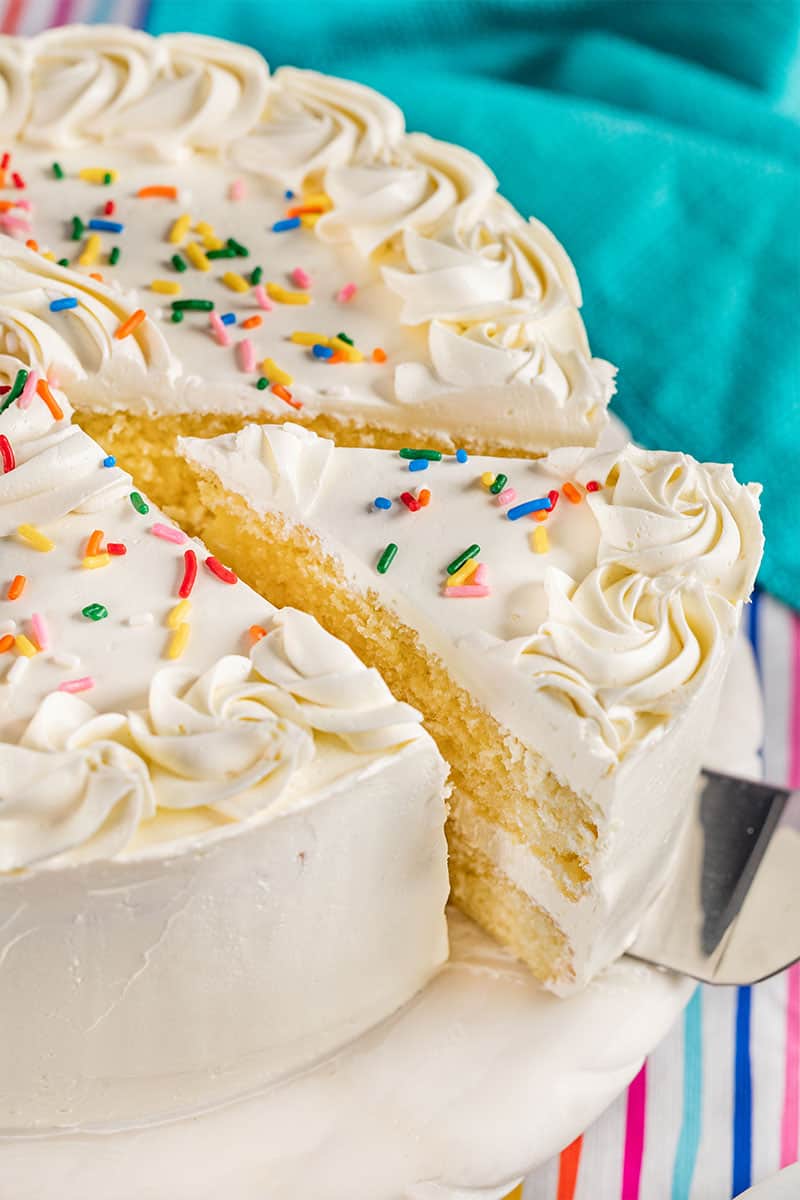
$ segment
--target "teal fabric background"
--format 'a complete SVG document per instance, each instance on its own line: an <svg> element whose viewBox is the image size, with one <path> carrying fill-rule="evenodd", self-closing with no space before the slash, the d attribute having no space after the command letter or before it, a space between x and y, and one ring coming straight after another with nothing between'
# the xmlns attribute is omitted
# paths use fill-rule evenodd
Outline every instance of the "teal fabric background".
<svg viewBox="0 0 800 1200"><path fill-rule="evenodd" d="M619 392L613 406L639 440L658 447L687 449L701 459L734 461L739 479L763 481L767 548L760 582L784 600L800 608L800 53L800 0L368 0L345 4L267 0L152 0L147 25L152 32L195 30L251 43L275 66L291 63L357 79L383 91L402 105L409 127L460 143L479 153L499 176L502 191L525 213L534 213L554 229L575 261L584 290L584 314L594 351L620 365Z"/></svg>

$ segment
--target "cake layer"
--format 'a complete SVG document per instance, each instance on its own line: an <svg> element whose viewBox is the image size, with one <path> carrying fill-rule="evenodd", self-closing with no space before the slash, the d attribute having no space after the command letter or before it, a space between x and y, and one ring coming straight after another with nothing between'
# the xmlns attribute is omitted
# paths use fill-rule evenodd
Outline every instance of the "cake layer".
<svg viewBox="0 0 800 1200"><path fill-rule="evenodd" d="M67 401L6 357L6 395L0 401L0 987L2 1026L15 1031L0 1048L0 1131L145 1119L225 1100L232 1076L257 1086L317 1061L410 999L447 957L444 906L448 890L444 834L444 764L412 708L394 701L382 678L302 611L275 609L156 510L108 456L70 421Z"/></svg>
<svg viewBox="0 0 800 1200"><path fill-rule="evenodd" d="M229 437L181 442L181 450L197 472L208 515L207 538L233 556L258 586L268 581L283 601L302 595L316 615L383 671L398 695L418 704L453 771L454 799L451 873L459 873L459 845L480 853L556 924L562 944L547 979L559 989L582 983L631 942L640 915L664 880L716 707L743 601L749 594L762 547L756 489L738 486L729 468L698 464L686 456L626 448L606 453L564 449L536 462L486 458L413 458L377 450L336 448L297 426L251 427ZM470 820L459 797L471 798Z"/></svg>

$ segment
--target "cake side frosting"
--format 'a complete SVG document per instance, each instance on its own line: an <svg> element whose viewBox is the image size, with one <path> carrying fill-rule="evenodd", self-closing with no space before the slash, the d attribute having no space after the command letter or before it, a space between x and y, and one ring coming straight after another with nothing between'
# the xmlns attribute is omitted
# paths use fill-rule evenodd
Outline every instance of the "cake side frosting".
<svg viewBox="0 0 800 1200"><path fill-rule="evenodd" d="M161 330L179 368L166 378L127 379L113 361L93 364L79 351L83 371L102 378L74 399L99 411L128 406L146 412L218 411L284 417L287 403L270 389L257 390L254 366L269 357L287 378L300 421L330 413L351 426L451 431L470 425L476 438L533 451L569 441L592 444L603 426L614 369L591 356L578 310L582 299L573 266L553 235L537 221L526 222L497 192L497 179L475 154L419 134L406 134L402 114L392 102L359 85L288 67L271 75L260 56L240 46L185 34L156 38L117 28L75 28L32 39L2 39L0 60L6 91L0 122L14 149L10 168L26 183L21 206L0 214L0 228L23 241L33 235L41 249L86 274L101 270L129 315L142 306ZM185 313L180 326L170 322L171 297L202 299L236 316L226 338L209 328L207 314ZM87 260L85 239L71 244L72 214L91 238L90 220L103 218L104 191L116 201L115 232L99 228ZM349 338L333 366L292 335L312 333L330 343L341 331ZM247 255L214 263L229 234ZM256 265L263 266L268 297L249 276ZM250 316L264 323L245 337L238 328ZM156 200L138 195L154 183L167 191ZM152 280L161 280L180 292L151 293ZM232 290L221 279L232 272L243 283ZM185 215L184 236L169 240ZM187 269L178 272L170 260L176 254ZM309 284L295 284L298 267ZM108 262L115 244L123 254ZM61 176L52 177L55 154Z"/></svg>

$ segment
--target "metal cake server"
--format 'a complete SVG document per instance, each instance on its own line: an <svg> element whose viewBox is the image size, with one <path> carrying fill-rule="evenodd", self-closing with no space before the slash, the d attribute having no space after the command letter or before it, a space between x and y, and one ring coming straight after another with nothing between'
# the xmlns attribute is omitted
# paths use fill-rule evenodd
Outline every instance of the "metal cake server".
<svg viewBox="0 0 800 1200"><path fill-rule="evenodd" d="M753 984L800 960L800 792L703 769L699 777L675 866L668 882L646 915L628 954L712 984Z"/></svg>

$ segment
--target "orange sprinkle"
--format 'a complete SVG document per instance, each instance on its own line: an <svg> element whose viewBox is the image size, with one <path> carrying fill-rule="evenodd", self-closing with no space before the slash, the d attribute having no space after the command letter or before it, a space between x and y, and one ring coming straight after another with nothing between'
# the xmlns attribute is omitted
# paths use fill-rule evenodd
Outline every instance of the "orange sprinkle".
<svg viewBox="0 0 800 1200"><path fill-rule="evenodd" d="M571 482L566 482L562 488L563 493L571 503L576 504L580 502L582 498L581 493Z"/></svg>
<svg viewBox="0 0 800 1200"><path fill-rule="evenodd" d="M39 396L43 399L54 419L58 421L63 418L63 412L52 393L47 380L40 378L37 382L36 389Z"/></svg>
<svg viewBox="0 0 800 1200"><path fill-rule="evenodd" d="M6 188L6 174L5 170L0 169L0 188Z"/></svg>
<svg viewBox="0 0 800 1200"><path fill-rule="evenodd" d="M136 309L127 320L120 324L115 332L114 337L120 341L130 334L145 320L147 313L142 309Z"/></svg>
<svg viewBox="0 0 800 1200"><path fill-rule="evenodd" d="M420 490L417 496L418 504L423 507L427 506L429 504L431 496L429 489L424 488Z"/></svg>
<svg viewBox="0 0 800 1200"><path fill-rule="evenodd" d="M26 247L38 253L39 249L38 243L35 239L31 238L25 242Z"/></svg>
<svg viewBox="0 0 800 1200"><path fill-rule="evenodd" d="M178 198L178 190L175 186L156 185L140 188L137 194L138 198L161 198L175 200Z"/></svg>
<svg viewBox="0 0 800 1200"><path fill-rule="evenodd" d="M24 575L16 575L9 586L6 598L10 601L17 599L22 593L26 585L27 580Z"/></svg>
<svg viewBox="0 0 800 1200"><path fill-rule="evenodd" d="M335 365L342 362L347 361L347 357L342 350L337 350L327 361L328 365Z"/></svg>
<svg viewBox="0 0 800 1200"><path fill-rule="evenodd" d="M0 212L4 213L8 212L17 207L17 201L0 200ZM1 182L0 186L4 186Z"/></svg>
<svg viewBox="0 0 800 1200"><path fill-rule="evenodd" d="M96 273L89 273L89 277L97 281L104 282L102 274L94 272Z"/></svg>
<svg viewBox="0 0 800 1200"><path fill-rule="evenodd" d="M104 534L102 530L96 529L92 533L88 539L85 551L85 557L93 557L99 554Z"/></svg>
<svg viewBox="0 0 800 1200"><path fill-rule="evenodd" d="M386 352L380 347L376 347L372 352L372 358L374 362L379 363L385 362L387 358Z"/></svg>
<svg viewBox="0 0 800 1200"><path fill-rule="evenodd" d="M302 403L294 399L291 393L279 383L275 383L271 387L272 392L291 406L296 409L302 408Z"/></svg>
<svg viewBox="0 0 800 1200"><path fill-rule="evenodd" d="M241 323L241 328L248 329L259 327L262 323L262 318L258 315L254 315L247 319Z"/></svg>
<svg viewBox="0 0 800 1200"><path fill-rule="evenodd" d="M15 638L10 633L0 637L0 653L8 652L15 644Z"/></svg>
<svg viewBox="0 0 800 1200"><path fill-rule="evenodd" d="M260 625L254 624L249 627L248 634L251 644L255 644L263 638L266 634L266 630Z"/></svg>
<svg viewBox="0 0 800 1200"><path fill-rule="evenodd" d="M531 518L538 522L544 522L548 518L550 510L543 509L541 510L535 510L529 514Z"/></svg>
<svg viewBox="0 0 800 1200"><path fill-rule="evenodd" d="M306 205L301 204L290 207L286 211L286 216L290 218L307 214L321 214L327 210L321 205L314 205L310 204Z"/></svg>

